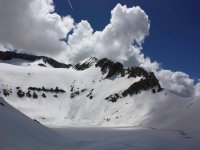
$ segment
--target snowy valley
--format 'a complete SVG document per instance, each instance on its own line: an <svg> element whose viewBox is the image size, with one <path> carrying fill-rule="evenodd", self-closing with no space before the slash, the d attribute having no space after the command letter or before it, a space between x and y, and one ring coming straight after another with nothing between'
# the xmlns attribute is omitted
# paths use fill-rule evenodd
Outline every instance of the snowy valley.
<svg viewBox="0 0 200 150"><path fill-rule="evenodd" d="M0 149L5 150L25 150L29 144L33 143L32 149L109 149L187 149L192 149L196 150L200 149L200 119L199 115L200 111L200 98L197 96L184 97L173 92L161 86L157 77L153 72L149 72L140 67L125 67L121 63L110 60L106 58L100 59L93 57L88 58L74 65L61 63L56 61L49 57L20 54L13 52L0 52L0 93L1 97L0 114L0 144L3 145ZM23 145L22 139L30 138L31 139L24 141L27 145ZM17 145L18 146L11 146L8 141ZM48 144L54 142L54 146ZM17 137L23 138L17 140ZM44 137L52 137L47 139Z"/></svg>

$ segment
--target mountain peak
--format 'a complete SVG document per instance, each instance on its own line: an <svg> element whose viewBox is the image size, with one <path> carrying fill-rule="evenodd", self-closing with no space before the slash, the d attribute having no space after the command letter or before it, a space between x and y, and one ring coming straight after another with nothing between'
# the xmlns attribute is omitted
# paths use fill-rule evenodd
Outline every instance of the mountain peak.
<svg viewBox="0 0 200 150"><path fill-rule="evenodd" d="M79 62L78 64L74 65L74 68L77 70L83 70L87 69L96 63L98 60L96 57L89 57Z"/></svg>

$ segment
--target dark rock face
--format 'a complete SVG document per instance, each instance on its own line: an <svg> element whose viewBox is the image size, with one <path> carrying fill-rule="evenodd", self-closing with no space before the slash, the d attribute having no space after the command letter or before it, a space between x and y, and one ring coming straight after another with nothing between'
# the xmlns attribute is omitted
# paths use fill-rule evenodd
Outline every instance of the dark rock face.
<svg viewBox="0 0 200 150"><path fill-rule="evenodd" d="M9 90L5 89L3 89L3 92L4 96L9 96L11 92Z"/></svg>
<svg viewBox="0 0 200 150"><path fill-rule="evenodd" d="M81 91L82 93L88 90L86 89L82 89Z"/></svg>
<svg viewBox="0 0 200 150"><path fill-rule="evenodd" d="M45 67L47 66L41 63L39 63L38 66Z"/></svg>
<svg viewBox="0 0 200 150"><path fill-rule="evenodd" d="M107 100L113 102L117 102L117 99L120 98L119 94L112 94L114 95L110 95L110 96L105 98L105 100Z"/></svg>
<svg viewBox="0 0 200 150"><path fill-rule="evenodd" d="M141 77L148 77L149 75L149 73L147 71L140 67L133 67L125 69L127 70L128 78L134 77L132 78Z"/></svg>
<svg viewBox="0 0 200 150"><path fill-rule="evenodd" d="M163 90L160 85L158 80L154 74L154 73L151 72L147 74L145 78L143 78L139 81L134 83L127 89L120 94L116 93L105 98L105 100L113 102L117 102L118 99L124 97L128 96L129 95L131 96L136 95L143 91L151 90L154 94L162 91Z"/></svg>
<svg viewBox="0 0 200 150"><path fill-rule="evenodd" d="M41 96L44 98L46 98L46 95L43 93Z"/></svg>
<svg viewBox="0 0 200 150"><path fill-rule="evenodd" d="M50 64L52 67L57 68L69 68L73 66L70 64L66 65L68 64L64 64L57 61L51 58L43 56L38 56L26 54L19 53L8 51L4 52L0 51L0 59L5 60L10 60L15 58L20 59L21 59L29 61L37 61L35 60L43 59L44 62Z"/></svg>
<svg viewBox="0 0 200 150"><path fill-rule="evenodd" d="M59 96L57 95L61 93L65 93L65 91L64 90L59 88L59 87L54 88L50 88L48 89L44 87L40 88L36 87L30 87L23 91L21 88L22 87L18 87L14 88L17 89L16 93L19 98L23 98L24 97L36 99L39 98L40 95L42 98L46 98L46 94L44 94L49 92L53 94L52 96L56 98ZM12 94L12 89L8 89L8 86L7 89L5 88L6 89L2 89L2 92L4 96L10 96L11 92ZM82 90L85 91L85 89ZM44 92L42 93L39 92ZM1 93L1 89L0 92Z"/></svg>
<svg viewBox="0 0 200 150"><path fill-rule="evenodd" d="M73 98L79 95L81 93L78 91L74 91L76 92L72 92L70 96L70 98Z"/></svg>
<svg viewBox="0 0 200 150"><path fill-rule="evenodd" d="M34 91L33 96L33 98L36 99L38 98L38 96Z"/></svg>
<svg viewBox="0 0 200 150"><path fill-rule="evenodd" d="M79 63L74 66L75 69L78 70L83 70L87 69L92 66L93 63L98 61L98 59L94 57L91 57L88 59L89 60L83 63Z"/></svg>
<svg viewBox="0 0 200 150"><path fill-rule="evenodd" d="M25 94L22 90L18 90L17 94L19 98L20 97L21 98L25 96Z"/></svg>
<svg viewBox="0 0 200 150"><path fill-rule="evenodd" d="M100 60L96 63L96 65L94 66L99 67L100 67L103 74L105 74L108 70L108 73L106 77L107 78L113 77L112 76L117 74L120 73L122 77L123 76L125 75L125 70L124 72L123 65L121 63L117 62L115 63L110 60L106 58L104 58Z"/></svg>
<svg viewBox="0 0 200 150"><path fill-rule="evenodd" d="M51 88L47 89L49 88L45 88L44 85L42 88L38 87L29 87L28 90L32 91L36 91L40 92L41 91L45 92L58 93L64 93L66 92L62 89L59 89L57 86L55 89Z"/></svg>
<svg viewBox="0 0 200 150"><path fill-rule="evenodd" d="M150 73L149 73L147 77L144 80L143 78L139 81L134 83L126 90L122 93L122 96L125 97L128 95L132 96L133 95L140 93L142 91L146 91L151 89L153 90L152 92L154 93L162 91L162 89L160 85L158 80L152 72ZM155 88L157 88L157 92L156 89L152 89Z"/></svg>
<svg viewBox="0 0 200 150"><path fill-rule="evenodd" d="M29 91L26 93L26 97L31 98L32 97L31 92L32 91Z"/></svg>
<svg viewBox="0 0 200 150"><path fill-rule="evenodd" d="M152 93L156 93L162 91L162 89L157 78L156 77L153 72L148 72L144 69L140 67L135 67L125 68L121 63L117 62L115 63L110 60L103 58L97 62L95 66L98 67L100 67L103 74L108 73L106 77L107 78L109 78L115 75L120 74L123 78L126 74L127 78L132 78L141 77L143 78L139 81L134 83L124 91L121 93L116 93L109 96L105 98L105 100L113 102L116 102L119 98L124 97L125 97L128 95L133 96L131 95L135 95L143 91L152 90Z"/></svg>
<svg viewBox="0 0 200 150"><path fill-rule="evenodd" d="M93 93L94 89L90 90L89 94L87 94L87 98L88 97L91 99L93 99L94 95L93 97Z"/></svg>
<svg viewBox="0 0 200 150"><path fill-rule="evenodd" d="M84 70L89 68L90 66L90 64L84 63L82 64L77 64L73 67L77 70Z"/></svg>
<svg viewBox="0 0 200 150"><path fill-rule="evenodd" d="M120 74L122 78L123 77L126 75L128 75L128 78L144 77L148 77L149 75L149 73L144 69L140 67L132 67L126 68L119 62L113 62L110 60L106 58L104 58L100 60L96 63L95 67L100 67L103 74L107 73L108 71L108 76L107 74L106 78L109 78L113 76L113 75Z"/></svg>
<svg viewBox="0 0 200 150"><path fill-rule="evenodd" d="M54 93L64 93L66 92L62 89L59 89L57 86L54 91L56 92Z"/></svg>
<svg viewBox="0 0 200 150"><path fill-rule="evenodd" d="M39 124L41 124L38 120L34 119L32 120Z"/></svg>

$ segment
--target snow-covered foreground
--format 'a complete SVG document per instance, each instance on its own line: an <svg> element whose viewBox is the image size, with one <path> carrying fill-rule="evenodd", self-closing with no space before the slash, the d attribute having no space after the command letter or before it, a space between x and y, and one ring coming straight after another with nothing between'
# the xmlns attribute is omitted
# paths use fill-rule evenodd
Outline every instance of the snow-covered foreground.
<svg viewBox="0 0 200 150"><path fill-rule="evenodd" d="M71 147L69 146L74 143L76 145L75 141L71 140L69 139L71 138L64 138L58 134L54 131L42 125L37 122L32 120L12 107L8 104L0 97L0 150L66 150L67 147Z"/></svg>
<svg viewBox="0 0 200 150"><path fill-rule="evenodd" d="M189 135L183 131L165 130L159 130L148 128L126 127L109 127L111 128L105 127L69 127L65 128L55 128L54 130L67 137L69 136L75 141L80 141L76 143L81 146L80 150L200 150L200 136Z"/></svg>
<svg viewBox="0 0 200 150"><path fill-rule="evenodd" d="M0 121L1 119L0 128L0 149L3 150L79 150L112 150L110 149L121 150L123 149L128 150L161 150L178 150L176 149L184 150L200 150L200 136L194 134L190 134L184 131L166 130L158 130L151 128L127 127L76 127L54 128L48 128L42 125L37 122L32 120L12 107L8 104L0 97Z"/></svg>

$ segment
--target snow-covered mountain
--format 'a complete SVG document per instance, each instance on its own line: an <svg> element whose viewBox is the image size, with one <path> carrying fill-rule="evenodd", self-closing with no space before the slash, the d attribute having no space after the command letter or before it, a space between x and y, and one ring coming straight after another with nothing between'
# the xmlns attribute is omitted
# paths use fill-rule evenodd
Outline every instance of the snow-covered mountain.
<svg viewBox="0 0 200 150"><path fill-rule="evenodd" d="M45 125L52 126L86 125L103 126L138 126L167 129L181 129L193 132L200 132L198 125L200 123L199 112L200 100L196 97L189 97L185 98L177 95L161 87L158 80L153 72L148 72L142 68L138 67L124 67L121 63L112 61L106 58L98 60L97 58L92 57L82 61L75 65L67 65L56 61L50 58L42 56L36 56L24 54L20 54L13 52L0 52L0 95L10 104L31 118L36 120Z"/></svg>

